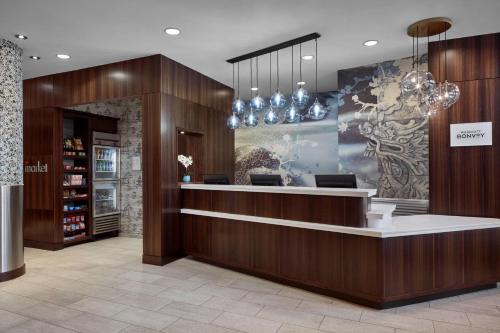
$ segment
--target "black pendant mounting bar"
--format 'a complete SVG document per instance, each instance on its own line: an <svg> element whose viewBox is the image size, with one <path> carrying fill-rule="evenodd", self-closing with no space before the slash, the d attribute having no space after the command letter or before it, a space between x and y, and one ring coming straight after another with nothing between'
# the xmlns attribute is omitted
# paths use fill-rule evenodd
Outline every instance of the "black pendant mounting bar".
<svg viewBox="0 0 500 333"><path fill-rule="evenodd" d="M268 47L252 52L233 58L226 60L231 64L239 62L253 58L283 49L296 45L320 38L321 36L320 34L315 32L304 36L300 37Z"/></svg>

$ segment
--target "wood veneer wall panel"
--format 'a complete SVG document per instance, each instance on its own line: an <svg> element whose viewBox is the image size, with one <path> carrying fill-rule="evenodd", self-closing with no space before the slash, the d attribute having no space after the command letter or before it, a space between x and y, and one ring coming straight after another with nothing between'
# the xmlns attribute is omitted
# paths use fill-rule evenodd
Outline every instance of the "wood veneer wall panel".
<svg viewBox="0 0 500 333"><path fill-rule="evenodd" d="M434 272L435 288L441 289L457 287L464 283L464 232L453 232L449 233L435 234L434 258L435 270Z"/></svg>
<svg viewBox="0 0 500 333"><path fill-rule="evenodd" d="M498 247L498 229L484 229L482 230L476 230L465 232L464 239L464 247L465 251L464 260L464 280L466 284L496 282L500 276L496 276L497 267L499 263L498 256L495 251Z"/></svg>
<svg viewBox="0 0 500 333"><path fill-rule="evenodd" d="M23 109L26 110L35 108L48 107L53 106L54 104L53 92L54 88L53 76L45 76L41 77L35 78L28 80L23 80Z"/></svg>
<svg viewBox="0 0 500 333"><path fill-rule="evenodd" d="M281 244L281 227L274 225L259 225L255 223L252 226L252 269L261 272L275 275L279 275L281 266L280 261L282 248L278 245Z"/></svg>
<svg viewBox="0 0 500 333"><path fill-rule="evenodd" d="M462 92L459 101L449 109L439 113L436 117L431 118L429 128L430 206L431 213L437 214L500 217L500 209L497 203L500 196L500 110L500 41L500 33L469 37L448 41L448 80L458 84ZM493 146L473 147L450 147L449 134L450 123L474 122L493 121ZM429 48L429 66L437 80L444 80L444 42L433 42ZM441 62L441 74L437 73Z"/></svg>
<svg viewBox="0 0 500 333"><path fill-rule="evenodd" d="M235 221L222 219L212 218L211 233L211 245L212 255L215 260L239 267L251 267L252 253L252 227L253 223L249 222Z"/></svg>

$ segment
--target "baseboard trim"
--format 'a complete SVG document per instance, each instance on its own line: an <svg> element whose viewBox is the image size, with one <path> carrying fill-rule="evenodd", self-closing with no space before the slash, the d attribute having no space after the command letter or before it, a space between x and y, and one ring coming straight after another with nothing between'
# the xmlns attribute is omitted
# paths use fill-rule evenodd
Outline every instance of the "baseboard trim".
<svg viewBox="0 0 500 333"><path fill-rule="evenodd" d="M3 282L17 278L25 274L26 270L25 268L25 264L22 265L22 266L18 268L8 272L0 273L0 282Z"/></svg>

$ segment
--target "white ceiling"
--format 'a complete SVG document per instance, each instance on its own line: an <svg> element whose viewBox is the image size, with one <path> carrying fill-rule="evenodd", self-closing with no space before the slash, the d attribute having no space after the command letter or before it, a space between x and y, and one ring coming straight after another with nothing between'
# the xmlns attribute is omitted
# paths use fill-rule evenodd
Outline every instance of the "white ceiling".
<svg viewBox="0 0 500 333"><path fill-rule="evenodd" d="M175 0L0 0L0 37L15 41L24 49L24 79L60 72L160 53L221 82L232 86L232 70L226 59L313 32L323 34L319 41L319 89L323 91L336 89L337 70L411 55L411 39L404 33L409 24L420 19L437 16L447 16L455 22L449 33L449 38L491 33L500 31L500 0L494 0L319 0ZM290 52L285 49L280 56L282 91L290 86ZM268 57L263 56L260 61L260 84L263 94L267 93L269 76ZM314 79L314 61L304 62L303 70L306 82L313 84ZM249 64L241 64L241 89L248 91ZM177 37L167 36L163 31L165 27L178 27L183 32ZM365 47L361 45L367 39L377 39L381 42L375 47ZM55 53L66 53L72 56L71 60L63 61L56 58ZM16 33L26 34L30 38L25 41L14 39ZM313 43L304 46L304 54L313 54ZM30 54L43 57L40 61L29 60Z"/></svg>

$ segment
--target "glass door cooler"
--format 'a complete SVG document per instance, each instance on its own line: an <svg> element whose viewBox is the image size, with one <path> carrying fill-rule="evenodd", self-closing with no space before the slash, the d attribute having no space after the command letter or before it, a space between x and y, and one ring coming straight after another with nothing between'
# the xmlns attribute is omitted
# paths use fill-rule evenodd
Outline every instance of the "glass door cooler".
<svg viewBox="0 0 500 333"><path fill-rule="evenodd" d="M93 215L92 232L93 236L100 234L112 232L118 233L120 226L120 150L120 136L116 134L93 132L93 167L92 198Z"/></svg>

